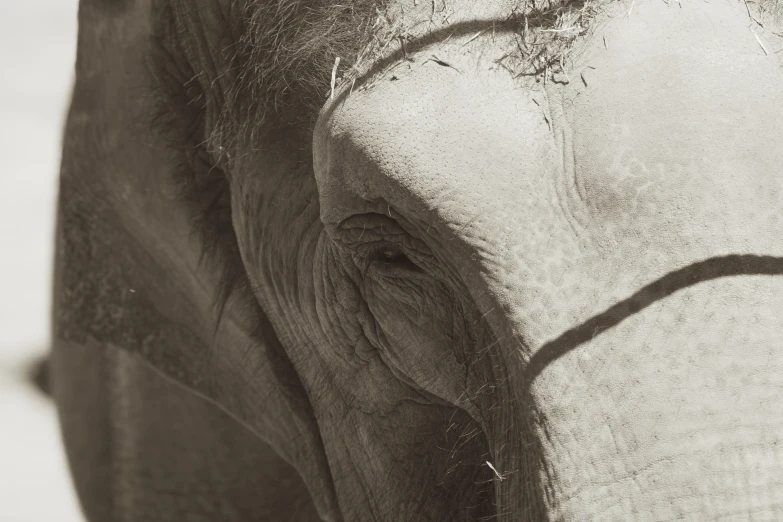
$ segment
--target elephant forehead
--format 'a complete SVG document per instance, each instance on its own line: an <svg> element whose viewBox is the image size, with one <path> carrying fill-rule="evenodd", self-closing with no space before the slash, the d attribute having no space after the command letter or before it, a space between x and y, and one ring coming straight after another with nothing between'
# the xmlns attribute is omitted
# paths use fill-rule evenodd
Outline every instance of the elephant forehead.
<svg viewBox="0 0 783 522"><path fill-rule="evenodd" d="M324 121L320 121L315 133L314 148L315 171L322 197L328 199L329 187L335 184L367 201L377 197L392 202L399 210L417 214L423 207L446 212L453 207L465 208L463 204L478 205L481 200L494 201L493 215L506 208L498 198L510 193L519 195L531 192L531 183L552 172L555 163L554 145L547 122L542 93L532 93L519 88L506 72L484 71L479 75L431 61L415 65L417 70L393 79L386 78L373 88L352 94ZM330 216L324 216L326 221L334 221Z"/></svg>
<svg viewBox="0 0 783 522"><path fill-rule="evenodd" d="M629 222L666 214L668 222L680 227L684 222L708 223L720 213L745 220L750 207L779 208L781 184L778 167L783 163L783 150L778 143L783 127L783 74L775 57L766 55L749 25L746 10L741 4L686 2L676 9L661 2L638 1L631 14L613 18L598 29L576 67L584 80L565 89L564 117L572 131L575 177L581 195L598 220Z"/></svg>

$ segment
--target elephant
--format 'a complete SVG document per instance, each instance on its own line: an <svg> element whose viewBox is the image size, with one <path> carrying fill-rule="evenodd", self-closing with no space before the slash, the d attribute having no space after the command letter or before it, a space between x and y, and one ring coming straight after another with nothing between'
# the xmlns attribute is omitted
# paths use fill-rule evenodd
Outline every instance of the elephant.
<svg viewBox="0 0 783 522"><path fill-rule="evenodd" d="M57 214L51 382L74 484L89 521L247 520L357 522L383 521L782 520L783 508L783 91L781 10L773 0L754 3L692 0L432 0L81 0L75 86L64 134Z"/></svg>

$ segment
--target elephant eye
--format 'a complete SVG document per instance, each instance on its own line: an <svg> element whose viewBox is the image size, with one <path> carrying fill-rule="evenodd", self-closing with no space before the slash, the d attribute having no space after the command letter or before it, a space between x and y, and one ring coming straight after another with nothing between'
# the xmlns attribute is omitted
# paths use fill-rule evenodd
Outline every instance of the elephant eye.
<svg viewBox="0 0 783 522"><path fill-rule="evenodd" d="M420 271L419 267L399 248L389 245L385 245L376 250L371 257L371 259L377 267L387 271L391 270L396 271Z"/></svg>
<svg viewBox="0 0 783 522"><path fill-rule="evenodd" d="M384 248L379 251L376 257L380 261L387 263L403 262L403 261L407 260L407 256L402 252L398 250L390 248Z"/></svg>

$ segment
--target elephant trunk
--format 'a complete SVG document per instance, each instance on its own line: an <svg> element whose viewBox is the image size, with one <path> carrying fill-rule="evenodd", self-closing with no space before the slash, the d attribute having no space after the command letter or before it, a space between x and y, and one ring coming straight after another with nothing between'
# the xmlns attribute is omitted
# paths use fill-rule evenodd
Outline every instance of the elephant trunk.
<svg viewBox="0 0 783 522"><path fill-rule="evenodd" d="M491 419L488 437L495 475L497 510L500 520L636 520L696 518L713 520L726 518L779 519L783 512L783 403L777 393L783 388L783 318L775 312L783 308L783 278L769 275L732 274L724 278L717 269L711 277L701 278L662 279L626 301L589 314L541 343L505 343L503 356L510 371L501 387L503 396ZM518 340L533 329L528 318L515 317L512 306L502 319Z"/></svg>

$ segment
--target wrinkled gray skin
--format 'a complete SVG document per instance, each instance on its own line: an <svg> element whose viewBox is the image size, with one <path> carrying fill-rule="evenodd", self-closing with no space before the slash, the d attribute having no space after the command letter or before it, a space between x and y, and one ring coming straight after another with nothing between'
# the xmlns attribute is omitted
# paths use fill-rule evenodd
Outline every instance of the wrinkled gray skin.
<svg viewBox="0 0 783 522"><path fill-rule="evenodd" d="M583 520L779 520L783 518L783 400L783 73L774 53L765 54L751 28L773 49L773 36L751 22L742 3L641 0L601 14L571 55L570 83L522 84L494 62L498 55L487 38L483 53L440 40L369 88L335 92L304 142L285 137L260 143L238 140L227 152L232 224L252 298L233 293L218 323L218 268L202 261L203 246L166 175L175 168L172 150L148 138L154 129L144 128L149 76L144 57L150 7L143 1L115 3L83 0L75 92L65 140L59 216L53 378L68 453L83 507L91 520L318 520L336 521ZM220 56L206 29L199 48L208 74L220 75ZM455 20L472 18L468 3L450 0ZM485 17L502 16L507 2L484 2Z"/></svg>

